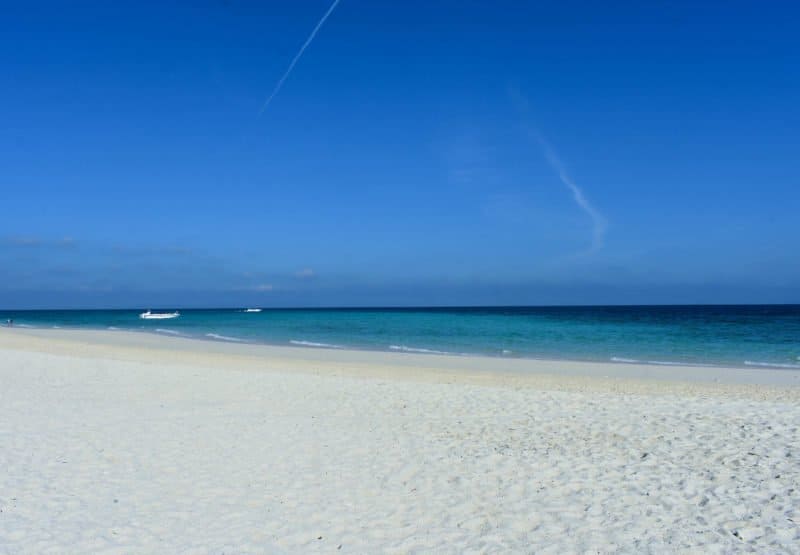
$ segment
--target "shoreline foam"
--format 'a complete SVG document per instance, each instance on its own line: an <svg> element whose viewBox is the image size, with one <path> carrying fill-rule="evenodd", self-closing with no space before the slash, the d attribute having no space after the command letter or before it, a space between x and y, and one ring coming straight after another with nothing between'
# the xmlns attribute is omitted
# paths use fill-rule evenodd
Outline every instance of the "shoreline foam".
<svg viewBox="0 0 800 555"><path fill-rule="evenodd" d="M593 385L629 382L640 390L649 383L657 390L663 390L665 383L684 390L688 384L730 387L755 386L779 388L782 395L800 386L800 372L774 367L733 367L677 365L654 365L642 363L573 361L512 358L467 355L323 348L293 344L284 346L221 340L122 330L0 328L0 347L18 348L48 352L74 353L78 351L84 356L120 358L124 353L128 360L157 362L160 355L177 362L200 363L206 358L217 363L231 357L248 367L268 366L273 369L282 365L293 370L330 367L337 371L361 376L378 375L382 377L464 380L478 379L483 383L525 382L546 380L564 385L571 380Z"/></svg>
<svg viewBox="0 0 800 555"><path fill-rule="evenodd" d="M238 315L239 310L190 310L166 327L203 340L215 340L205 334L219 334L258 344L285 345L304 341L324 349L326 344L351 350L394 351L553 360L608 362L632 362L656 365L740 367L759 366L799 370L797 337L800 332L800 305L794 306L749 306L593 307L501 307L403 310L390 308L333 310L317 309L289 310L269 310L264 318ZM135 310L48 310L5 312L20 324L49 328L54 324L75 329L104 329L110 326L151 333L152 326L139 319Z"/></svg>

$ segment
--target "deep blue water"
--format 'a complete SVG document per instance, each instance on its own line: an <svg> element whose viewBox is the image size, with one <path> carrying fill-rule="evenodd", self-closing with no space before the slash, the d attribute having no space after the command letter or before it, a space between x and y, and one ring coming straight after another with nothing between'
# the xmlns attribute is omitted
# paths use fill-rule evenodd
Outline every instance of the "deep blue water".
<svg viewBox="0 0 800 555"><path fill-rule="evenodd" d="M259 313L246 313L239 309L182 310L180 318L160 321L139 319L140 310L0 311L0 323L12 318L15 326L115 329L177 335L210 340L393 351L489 355L489 356L672 364L683 363L800 369L800 305L747 305L743 306L652 306L424 308L324 309L265 309Z"/></svg>

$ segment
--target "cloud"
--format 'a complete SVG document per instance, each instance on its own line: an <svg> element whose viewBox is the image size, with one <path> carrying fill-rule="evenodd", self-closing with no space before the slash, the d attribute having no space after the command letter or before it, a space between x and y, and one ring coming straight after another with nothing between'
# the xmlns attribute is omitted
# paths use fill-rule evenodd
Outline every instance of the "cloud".
<svg viewBox="0 0 800 555"><path fill-rule="evenodd" d="M604 245L608 222L601 212L595 208L581 188L576 184L567 171L556 151L538 130L532 126L526 125L525 127L528 133L540 146L548 163L564 185L571 192L573 199L580 209L588 215L592 223L592 240L591 247L588 252L594 252L600 250ZM510 87L509 93L518 110L524 114L529 113L529 103L524 95L517 88Z"/></svg>
<svg viewBox="0 0 800 555"><path fill-rule="evenodd" d="M238 286L234 286L226 290L232 291L245 292L267 292L272 291L276 288L270 283L259 283L261 284Z"/></svg>
<svg viewBox="0 0 800 555"><path fill-rule="evenodd" d="M76 241L71 237L68 236L56 241L55 244L58 246L67 248L76 246Z"/></svg>
<svg viewBox="0 0 800 555"><path fill-rule="evenodd" d="M544 138L540 133L532 130L532 133L542 148L544 152L545 157L562 182L571 192L574 200L581 210L583 210L591 219L593 228L592 235L592 243L590 253L603 248L608 224L606 219L590 202L585 195L582 189L575 183L567 172L563 164L550 144Z"/></svg>
<svg viewBox="0 0 800 555"><path fill-rule="evenodd" d="M460 132L455 139L444 145L444 159L446 166L448 181L454 184L463 186L480 185L496 186L500 180L495 163L497 153L495 148L487 145L481 140L479 130L469 129Z"/></svg>
<svg viewBox="0 0 800 555"><path fill-rule="evenodd" d="M9 245L25 247L31 247L40 246L44 243L41 239L33 237L14 236L7 238L4 242Z"/></svg>
<svg viewBox="0 0 800 555"><path fill-rule="evenodd" d="M315 272L310 268L306 268L295 272L295 277L301 279L306 279L311 278L315 276Z"/></svg>
<svg viewBox="0 0 800 555"><path fill-rule="evenodd" d="M76 246L76 241L71 237L66 237L55 240L42 238L34 236L26 236L17 235L13 236L0 237L0 245L15 247L26 248L51 247L64 248L70 248Z"/></svg>
<svg viewBox="0 0 800 555"><path fill-rule="evenodd" d="M194 254L193 250L187 247L173 246L144 246L122 245L117 244L111 246L111 250L116 254L128 256L156 256L165 255L186 256Z"/></svg>
<svg viewBox="0 0 800 555"><path fill-rule="evenodd" d="M288 77L295 65L306 49L310 44L319 30L336 7L340 0L334 0L334 1L313 30L305 42L292 60L288 68L278 82L269 97L267 98L259 112L257 117L260 117L280 90L284 82Z"/></svg>

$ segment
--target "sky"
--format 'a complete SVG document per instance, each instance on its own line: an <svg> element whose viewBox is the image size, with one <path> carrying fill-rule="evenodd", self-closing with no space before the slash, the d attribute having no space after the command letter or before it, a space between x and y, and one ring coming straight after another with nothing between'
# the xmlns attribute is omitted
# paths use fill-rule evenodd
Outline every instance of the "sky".
<svg viewBox="0 0 800 555"><path fill-rule="evenodd" d="M348 0L149 2L0 2L0 308L630 304L693 303L800 303L800 6L791 2L555 2L468 1L380 2Z"/></svg>

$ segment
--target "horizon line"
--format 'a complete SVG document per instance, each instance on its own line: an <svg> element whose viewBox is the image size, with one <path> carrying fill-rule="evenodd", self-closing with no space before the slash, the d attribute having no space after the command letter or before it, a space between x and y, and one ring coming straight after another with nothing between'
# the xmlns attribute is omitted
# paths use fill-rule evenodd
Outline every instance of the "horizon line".
<svg viewBox="0 0 800 555"><path fill-rule="evenodd" d="M800 307L800 302L774 303L744 302L740 303L649 303L641 304L637 303L605 304L526 304L512 305L506 304L494 305L490 304L468 305L366 305L316 306L296 306L274 307L247 305L197 307L166 306L144 308L140 306L133 307L99 308L4 308L0 307L0 312L32 312L55 311L128 311L151 310L175 310L198 311L225 310L241 310L247 308L257 308L268 311L315 310L427 310L466 309L555 308L631 308L682 307L752 307L756 306L773 307Z"/></svg>

